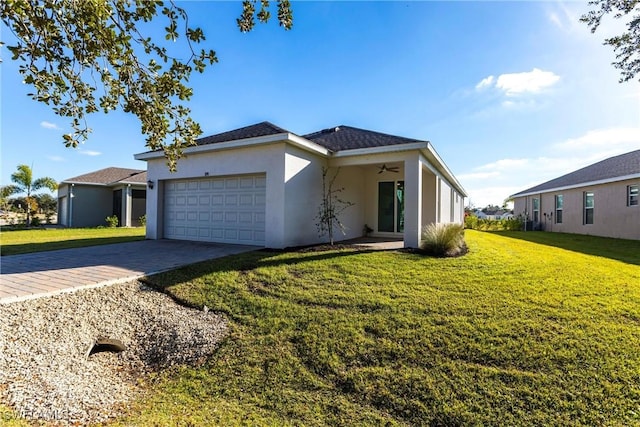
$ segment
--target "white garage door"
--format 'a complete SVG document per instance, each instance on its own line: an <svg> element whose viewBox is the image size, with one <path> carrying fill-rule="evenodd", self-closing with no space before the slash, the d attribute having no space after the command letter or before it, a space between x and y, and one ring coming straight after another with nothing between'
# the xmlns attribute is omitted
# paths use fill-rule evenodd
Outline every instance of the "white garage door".
<svg viewBox="0 0 640 427"><path fill-rule="evenodd" d="M266 179L264 174L259 175L248 175L175 180L170 180L165 183L164 204L164 237L170 239L189 240L256 245L265 246L265 207Z"/></svg>

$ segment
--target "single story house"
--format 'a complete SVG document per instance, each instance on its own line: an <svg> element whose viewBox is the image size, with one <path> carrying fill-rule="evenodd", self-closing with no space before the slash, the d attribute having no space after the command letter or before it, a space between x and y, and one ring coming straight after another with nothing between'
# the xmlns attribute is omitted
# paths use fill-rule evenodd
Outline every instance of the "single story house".
<svg viewBox="0 0 640 427"><path fill-rule="evenodd" d="M636 240L640 239L640 149L628 153L612 157L549 181L512 195L515 213L533 222L534 229L542 229L548 231L584 234Z"/></svg>
<svg viewBox="0 0 640 427"><path fill-rule="evenodd" d="M59 184L58 193L58 224L67 227L90 227L106 225L105 218L114 215L118 217L120 226L141 226L139 218L145 215L146 210L147 176L146 171L141 170L111 167L64 180Z"/></svg>
<svg viewBox="0 0 640 427"><path fill-rule="evenodd" d="M301 136L267 122L257 124L199 139L196 146L184 149L186 156L178 161L176 173L169 172L162 150L136 154L135 159L147 161L147 237L258 245L271 248L285 248L327 242L327 236L319 237L316 218L323 195L323 168L329 168L329 179L335 176L334 189L342 189L339 198L353 204L339 215L347 233L335 232L334 239L339 240L360 237L368 226L372 236L402 238L406 247L418 247L422 227L431 223L463 222L465 191L436 152L431 143L347 126L340 126Z"/></svg>

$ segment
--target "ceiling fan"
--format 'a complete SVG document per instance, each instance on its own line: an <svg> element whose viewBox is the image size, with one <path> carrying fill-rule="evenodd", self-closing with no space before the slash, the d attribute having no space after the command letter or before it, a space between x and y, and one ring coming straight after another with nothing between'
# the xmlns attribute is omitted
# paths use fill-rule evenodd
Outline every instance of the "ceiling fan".
<svg viewBox="0 0 640 427"><path fill-rule="evenodd" d="M384 164L378 169L380 169L378 173L379 174L380 174L386 171L396 173L398 173L399 169L399 167L387 167L386 164Z"/></svg>

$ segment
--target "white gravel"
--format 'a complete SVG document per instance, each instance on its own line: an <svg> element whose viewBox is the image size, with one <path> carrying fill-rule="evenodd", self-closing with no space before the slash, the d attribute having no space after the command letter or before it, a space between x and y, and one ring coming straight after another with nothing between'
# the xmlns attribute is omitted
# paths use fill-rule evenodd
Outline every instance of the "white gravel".
<svg viewBox="0 0 640 427"><path fill-rule="evenodd" d="M219 315L180 306L167 296L153 290L138 282L133 282L4 305L0 305L0 401L13 407L20 415L32 420L53 421L62 424L85 424L105 421L120 414L127 402L139 395L138 379L146 373L178 364L198 364L212 354L227 331L226 321ZM127 347L122 353L97 353L87 356L89 349L98 337L118 339Z"/></svg>

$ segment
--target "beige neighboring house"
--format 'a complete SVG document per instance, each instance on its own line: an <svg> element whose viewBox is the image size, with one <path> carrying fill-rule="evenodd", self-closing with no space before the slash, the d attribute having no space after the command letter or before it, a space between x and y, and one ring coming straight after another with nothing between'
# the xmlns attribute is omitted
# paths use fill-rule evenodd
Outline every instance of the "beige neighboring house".
<svg viewBox="0 0 640 427"><path fill-rule="evenodd" d="M106 217L114 215L119 218L119 226L141 226L139 219L146 211L146 197L147 173L143 170L110 167L64 180L59 184L58 193L58 224L67 227L91 227L106 225Z"/></svg>
<svg viewBox="0 0 640 427"><path fill-rule="evenodd" d="M514 213L525 217L532 223L534 229L541 229L547 231L583 234L617 238L640 240L640 150L637 150L607 159L515 194L511 196L514 200Z"/></svg>

